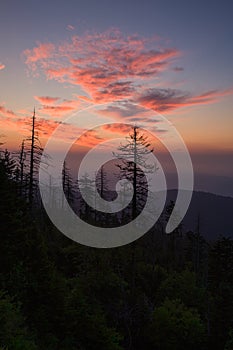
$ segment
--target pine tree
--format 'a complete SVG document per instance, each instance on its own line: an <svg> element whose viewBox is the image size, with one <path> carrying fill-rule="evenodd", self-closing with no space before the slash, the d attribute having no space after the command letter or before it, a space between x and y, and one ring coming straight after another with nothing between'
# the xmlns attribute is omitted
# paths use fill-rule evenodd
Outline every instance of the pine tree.
<svg viewBox="0 0 233 350"><path fill-rule="evenodd" d="M134 218L138 215L139 211L143 206L148 187L147 182L145 178L145 174L150 173L156 170L155 164L149 164L147 157L153 150L149 141L148 137L140 131L139 127L134 126L132 131L126 139L126 144L122 145L122 144L118 147L119 153L113 153L116 158L120 160L120 163L117 163L121 173L127 179L132 182L133 186L132 212L131 217Z"/></svg>
<svg viewBox="0 0 233 350"><path fill-rule="evenodd" d="M29 159L27 163L29 171L28 176L28 199L31 206L36 203L36 197L38 194L38 190L37 186L38 180L37 181L38 170L41 162L41 158L43 151L40 140L39 139L39 122L37 123L35 111L35 109L34 109L31 126L31 136L26 139L25 145L25 149L26 155ZM45 154L43 159L48 158Z"/></svg>
<svg viewBox="0 0 233 350"><path fill-rule="evenodd" d="M18 187L18 191L19 195L25 197L26 195L26 188L27 174L26 169L27 167L26 160L25 141L24 139L21 144L20 151L18 152L16 152L16 162L17 164L15 173L16 175L16 180Z"/></svg>
<svg viewBox="0 0 233 350"><path fill-rule="evenodd" d="M62 172L62 178L63 190L66 196L69 203L72 202L73 198L72 182L73 184L72 178L70 174L70 170L67 166L66 162L64 162L64 164ZM62 201L62 208L64 207L64 203Z"/></svg>
<svg viewBox="0 0 233 350"><path fill-rule="evenodd" d="M78 186L80 199L79 205L80 209L80 217L86 220L91 220L93 217L93 209L94 205L90 206L88 204L85 200L80 192L80 188L82 191L88 198L90 202L94 204L95 196L94 181L90 178L88 174L86 172L78 182Z"/></svg>
<svg viewBox="0 0 233 350"><path fill-rule="evenodd" d="M1 163L3 166L5 170L6 174L7 175L8 179L13 179L15 175L16 165L16 163L10 152L6 149L5 150L5 151L0 152L0 159Z"/></svg>
<svg viewBox="0 0 233 350"><path fill-rule="evenodd" d="M133 195L131 209L131 220L133 220L139 213L142 209L145 203L147 195L148 188L148 184L145 177L145 174L151 173L156 170L156 165L148 162L148 155L153 152L151 145L148 138L145 134L140 131L139 127L135 126L132 129L132 131L126 139L126 143L124 145L122 144L118 147L119 153L113 153L116 158L120 160L120 162L116 164L119 167L121 175L122 175L129 181L133 184ZM136 248L135 241L132 245L131 257L129 258L130 262L131 270L131 296L132 300L135 300L135 296L136 286L135 282L136 274Z"/></svg>

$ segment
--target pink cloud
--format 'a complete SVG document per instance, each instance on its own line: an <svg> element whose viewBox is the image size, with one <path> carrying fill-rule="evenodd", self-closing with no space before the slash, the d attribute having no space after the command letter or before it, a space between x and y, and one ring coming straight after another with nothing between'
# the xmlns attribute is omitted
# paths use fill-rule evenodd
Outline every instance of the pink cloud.
<svg viewBox="0 0 233 350"><path fill-rule="evenodd" d="M217 102L220 98L233 94L233 88L229 88L231 89L221 90L214 90L208 91L199 95L195 96L193 96L190 100L191 103L196 104L207 104Z"/></svg>
<svg viewBox="0 0 233 350"><path fill-rule="evenodd" d="M49 120L41 116L41 110L36 112L36 125L35 123L36 130L40 139L47 139L60 124L61 127L56 137L61 140L67 141L67 138L73 141L77 134L82 134L80 138L76 142L79 146L88 147L93 147L99 143L100 141L104 141L106 139L101 134L101 130L89 130L85 132L85 130L76 126L64 123L58 120L50 119ZM19 134L24 138L29 136L31 132L32 113L27 110L22 110L18 113L8 109L4 105L0 105L0 128L4 129L6 128ZM57 115L59 114L58 110L54 111L53 106L47 106L52 109L46 112ZM77 101L65 101L72 104ZM56 106L60 108L65 110L64 106ZM24 116L19 115L23 112Z"/></svg>
<svg viewBox="0 0 233 350"><path fill-rule="evenodd" d="M32 112L25 110L23 114L25 115L23 116L20 115L23 111L16 113L6 108L2 105L0 105L0 126L3 128L8 128L13 131L20 133L26 137L30 134L31 130ZM36 129L40 137L47 138L61 122L54 120L49 120L41 117L39 113L36 113ZM63 132L60 136L61 138L63 133L73 133L73 126L64 124Z"/></svg>
<svg viewBox="0 0 233 350"><path fill-rule="evenodd" d="M132 131L132 127L133 126L120 123L116 123L112 124L107 124L102 126L102 128L103 130L108 132L120 134L127 135Z"/></svg>
<svg viewBox="0 0 233 350"><path fill-rule="evenodd" d="M0 105L0 116L2 117L9 118L13 118L18 116L11 110L7 109L4 105Z"/></svg>
<svg viewBox="0 0 233 350"><path fill-rule="evenodd" d="M88 130L82 134L80 138L77 140L76 144L78 144L80 146L88 147L92 148L99 144L99 143L104 141L107 140L101 133L101 130L97 130L93 129L92 130Z"/></svg>
<svg viewBox="0 0 233 350"><path fill-rule="evenodd" d="M141 120L143 117L143 121L146 117L146 115L147 111L142 107L138 104L133 104L128 101L124 101L126 102L120 104L120 105L117 103L107 106L102 109L98 110L98 114L102 116L112 118L117 121L122 122L122 121L126 122L131 120L132 122L132 118L135 118L135 120Z"/></svg>
<svg viewBox="0 0 233 350"><path fill-rule="evenodd" d="M47 60L53 56L55 50L55 46L51 43L38 43L36 47L30 50L30 49L25 50L23 53L26 58L25 62L29 67L31 69L34 71L37 69L37 65L39 61L40 62L41 68L45 68Z"/></svg>
<svg viewBox="0 0 233 350"><path fill-rule="evenodd" d="M43 104L52 104L56 102L60 99L59 97L55 97L43 96L34 96L34 98L38 101Z"/></svg>
<svg viewBox="0 0 233 350"><path fill-rule="evenodd" d="M151 80L170 65L173 60L181 54L178 50L171 48L153 48L155 39L148 39L137 36L125 36L117 30L113 30L100 33L86 34L82 36L73 36L70 42L66 42L59 45L47 44L40 44L34 49L25 51L26 63L33 70L42 70L48 79L54 79L60 82L68 82L75 85L79 85L90 97L95 102L100 102L125 98L133 95L137 80Z"/></svg>
<svg viewBox="0 0 233 350"><path fill-rule="evenodd" d="M233 89L223 90L213 90L197 95L192 95L189 93L174 89L149 89L144 91L143 94L138 94L138 98L137 100L143 107L150 108L156 111L163 112L167 112L183 107L187 107L195 105L206 104L210 104L214 103L218 101L223 97L233 93Z"/></svg>
<svg viewBox="0 0 233 350"><path fill-rule="evenodd" d="M75 35L68 41L56 45L49 43L43 44L39 43L35 48L25 51L26 63L32 71L45 74L46 78L55 80L62 83L67 83L81 87L84 96L79 97L84 101L98 103L127 100L135 101L144 106L161 112L172 111L177 108L202 104L213 103L220 100L224 96L231 93L230 90L217 90L204 92L196 95L179 90L167 88L160 88L161 80L156 84L155 88L151 88L161 72L171 69L178 72L184 69L174 65L174 61L182 54L179 50L171 47L163 47L157 38L148 39L137 35L127 37L117 30L109 30L101 33L87 33L81 36ZM42 111L52 116L63 115L72 110L72 105L63 102L59 104L55 101L48 102L40 100L43 105Z"/></svg>
<svg viewBox="0 0 233 350"><path fill-rule="evenodd" d="M0 62L0 70L3 70L5 67L5 65Z"/></svg>
<svg viewBox="0 0 233 350"><path fill-rule="evenodd" d="M34 97L41 105L38 110L41 116L49 116L55 118L59 118L67 115L73 111L77 110L78 109L83 105L84 105L85 101L81 100L78 96L76 98L70 99L66 99L62 100L58 97L42 96L34 96Z"/></svg>
<svg viewBox="0 0 233 350"><path fill-rule="evenodd" d="M44 106L40 107L40 113L52 116L53 117L58 117L63 116L72 111L76 108L73 107L68 105L60 105L56 106L46 105L42 105Z"/></svg>

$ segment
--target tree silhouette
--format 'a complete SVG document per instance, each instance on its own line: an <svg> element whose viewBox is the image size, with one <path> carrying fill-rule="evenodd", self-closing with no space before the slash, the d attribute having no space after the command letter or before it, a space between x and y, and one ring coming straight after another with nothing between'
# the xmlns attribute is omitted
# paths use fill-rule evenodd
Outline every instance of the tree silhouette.
<svg viewBox="0 0 233 350"><path fill-rule="evenodd" d="M6 174L9 179L14 179L15 175L15 171L16 163L14 158L13 158L11 153L6 149L5 150L0 152L0 158L1 162L5 169Z"/></svg>
<svg viewBox="0 0 233 350"><path fill-rule="evenodd" d="M28 191L28 199L31 206L36 203L36 197L38 194L38 188L37 184L38 182L37 178L39 166L41 162L41 157L43 152L43 148L40 141L39 137L40 123L36 121L35 107L34 109L31 124L31 135L25 141L25 152L29 158L27 162L28 168L28 176L29 180ZM45 154L43 159L49 158Z"/></svg>
<svg viewBox="0 0 233 350"><path fill-rule="evenodd" d="M85 193L89 200L90 202L94 204L95 196L95 192L94 181L89 177L88 173L85 173L78 182L78 187L80 191L82 188L82 192ZM90 206L88 204L83 197L81 193L79 193L80 197L80 205L79 203L80 211L80 217L85 220L92 220L93 218L93 209L94 205Z"/></svg>
<svg viewBox="0 0 233 350"><path fill-rule="evenodd" d="M66 161L65 161L63 166L62 175L62 179L63 189L69 203L73 200L73 192L72 187L73 183L72 178L70 174L70 170L67 165ZM64 208L64 203L62 199L62 208Z"/></svg>
<svg viewBox="0 0 233 350"><path fill-rule="evenodd" d="M108 190L108 185L107 187L108 182L107 178L107 174L104 168L104 165L102 165L98 174L97 175L97 184L100 194L101 198L104 198L104 195L107 190Z"/></svg>
<svg viewBox="0 0 233 350"><path fill-rule="evenodd" d="M141 132L138 126L133 126L132 131L126 139L126 143L124 145L122 144L118 147L119 153L112 152L116 158L121 162L116 164L119 168L122 175L127 179L132 182L133 186L132 213L132 218L135 218L138 214L143 205L144 201L145 194L147 193L148 185L144 174L151 173L156 170L155 164L149 163L147 157L154 150L151 148L151 144L148 138L145 134Z"/></svg>
<svg viewBox="0 0 233 350"><path fill-rule="evenodd" d="M18 187L18 191L20 196L26 196L27 177L27 173L25 173L26 167L27 167L26 160L25 141L24 139L21 144L20 150L17 153L16 151L17 160L16 158L16 163L17 163L15 172L16 174L16 180Z"/></svg>
<svg viewBox="0 0 233 350"><path fill-rule="evenodd" d="M231 238L220 237L217 241L207 241L202 237L199 215L196 230L180 234L181 227L177 229L177 241L172 247L175 254L170 254L171 246L166 243L166 249L162 249L160 242L161 232L154 226L147 235L131 244L113 249L97 249L83 246L72 241L57 231L36 201L37 169L39 154L34 143L33 148L33 211L28 203L28 193L29 189L31 137L27 142L23 142L18 153L0 150L0 210L1 214L0 227L1 242L0 247L0 350L73 350L90 349L113 350L170 349L231 350L233 346L233 242ZM89 206L80 195L80 216L87 222L97 226L99 222L109 227L114 223L110 214L96 213L92 207L98 190L102 197L108 199L106 186L108 166L102 167L97 174L97 184L95 188L93 179L86 174L78 181L79 189L72 188L72 181L68 167L64 162L63 177L63 188L68 201L74 201L72 195L79 194L82 189L91 201ZM142 171L152 171L146 159L151 151L149 141L149 151L144 153L141 141L145 142L145 136L135 127L127 139L128 143L119 149L118 159L120 169L135 186L137 193L145 194L146 184ZM50 175L51 196L56 198L56 186L52 186L53 179ZM171 202L167 207L164 216L169 216L175 204ZM134 158L139 164L146 163L148 167L134 168ZM39 125L34 123L34 141ZM139 195L136 201L136 209L140 210ZM22 181L24 186L22 192L19 191ZM60 205L56 208L61 211L60 202L54 201ZM166 235L167 243L172 237Z"/></svg>
<svg viewBox="0 0 233 350"><path fill-rule="evenodd" d="M29 202L32 203L33 193L33 187L34 177L33 179L34 171L34 161L35 143L35 108L34 111L32 118L32 123L31 140L30 158L30 168L29 185Z"/></svg>

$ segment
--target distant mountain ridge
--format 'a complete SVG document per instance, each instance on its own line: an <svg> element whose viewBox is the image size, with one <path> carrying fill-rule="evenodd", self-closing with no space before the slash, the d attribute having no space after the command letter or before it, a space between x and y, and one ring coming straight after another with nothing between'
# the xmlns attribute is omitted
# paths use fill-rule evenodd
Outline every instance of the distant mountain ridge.
<svg viewBox="0 0 233 350"><path fill-rule="evenodd" d="M186 214L183 220L184 230L196 230L199 219L199 225L200 233L207 239L211 240L215 239L221 235L228 237L233 237L233 198L200 191L193 191L192 199L190 205ZM171 200L175 201L177 192L177 190L168 190L167 197L167 203Z"/></svg>
<svg viewBox="0 0 233 350"><path fill-rule="evenodd" d="M196 232L198 224L199 219L199 230L202 235L208 240L214 240L220 236L231 237L233 238L233 198L202 191L193 191L192 196L191 202L188 209L186 214L182 221L183 227L184 232L191 231ZM172 201L175 202L177 194L177 189L171 189L167 191L166 206ZM105 198L111 201L115 198L117 192L111 191L107 191Z"/></svg>
<svg viewBox="0 0 233 350"><path fill-rule="evenodd" d="M233 238L233 198L202 191L193 191L192 196L191 202L188 209L186 214L182 221L184 232L186 232L190 230L195 232L197 229L198 221L199 219L199 231L206 239L210 240L214 240L220 236L231 237ZM171 200L175 202L177 194L177 189L171 189L167 191L166 205L168 205ZM105 198L111 201L115 198L117 192L111 191L107 191Z"/></svg>

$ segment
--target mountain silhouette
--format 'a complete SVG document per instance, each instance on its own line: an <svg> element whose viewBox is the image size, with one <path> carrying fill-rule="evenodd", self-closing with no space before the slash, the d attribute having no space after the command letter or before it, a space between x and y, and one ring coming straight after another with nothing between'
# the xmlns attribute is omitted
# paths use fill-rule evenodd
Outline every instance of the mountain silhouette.
<svg viewBox="0 0 233 350"><path fill-rule="evenodd" d="M199 222L199 228L200 232L205 238L209 240L213 240L220 236L233 237L233 198L200 191L194 191L193 193L191 202L187 212L182 222L185 231L191 230L194 231L196 230ZM177 192L177 190L168 190L167 197L167 204L171 200L175 201Z"/></svg>

